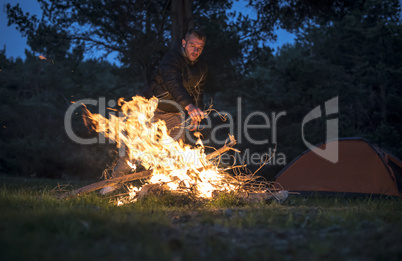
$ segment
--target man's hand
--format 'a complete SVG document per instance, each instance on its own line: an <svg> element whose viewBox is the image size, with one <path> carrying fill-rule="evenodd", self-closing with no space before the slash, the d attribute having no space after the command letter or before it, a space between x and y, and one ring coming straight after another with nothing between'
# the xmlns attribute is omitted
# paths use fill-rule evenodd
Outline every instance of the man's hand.
<svg viewBox="0 0 402 261"><path fill-rule="evenodd" d="M191 120L191 122L189 128L190 131L194 131L197 130L200 123L201 122Z"/></svg>
<svg viewBox="0 0 402 261"><path fill-rule="evenodd" d="M190 131L192 131L196 130L198 126L202 119L204 119L204 113L201 109L197 107L192 104L189 105L184 108L188 111L188 113L191 118L191 124Z"/></svg>

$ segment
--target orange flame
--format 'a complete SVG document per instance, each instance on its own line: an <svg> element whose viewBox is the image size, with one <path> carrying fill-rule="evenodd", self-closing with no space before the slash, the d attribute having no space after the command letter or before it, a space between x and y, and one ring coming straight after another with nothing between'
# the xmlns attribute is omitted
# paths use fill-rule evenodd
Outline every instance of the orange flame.
<svg viewBox="0 0 402 261"><path fill-rule="evenodd" d="M44 60L50 63L54 64L54 61L52 60L48 60L45 56L41 55L37 56L40 58L38 59Z"/></svg>
<svg viewBox="0 0 402 261"><path fill-rule="evenodd" d="M177 190L182 189L195 191L199 197L210 198L213 191L222 191L233 190L237 187L226 180L227 175L210 161L206 159L206 155L201 140L198 141L196 147L192 147L181 142L173 140L169 135L164 121L153 121L154 112L159 101L155 98L148 99L138 96L134 96L131 101L124 101L121 97L117 103L121 106L122 114L118 116L111 114L108 119L99 114L92 114L85 107L84 111L85 115L84 119L87 126L91 126L95 131L103 133L106 137L116 142L117 147L125 147L128 152L129 165L134 166L133 162L139 162L147 169L153 170L153 175L149 178L148 183L153 184L165 184L172 190ZM134 195L138 192L132 188L130 193Z"/></svg>

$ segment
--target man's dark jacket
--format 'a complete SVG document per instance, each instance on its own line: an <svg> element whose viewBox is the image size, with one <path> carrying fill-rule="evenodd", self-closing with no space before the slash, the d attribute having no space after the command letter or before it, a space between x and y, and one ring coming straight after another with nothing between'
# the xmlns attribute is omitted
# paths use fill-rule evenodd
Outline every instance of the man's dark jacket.
<svg viewBox="0 0 402 261"><path fill-rule="evenodd" d="M169 51L163 58L153 79L150 84L149 89L144 93L147 98L154 96L160 100L158 108L166 112L179 112L178 108L168 102L163 102L166 100L175 102L184 109L187 105L192 104L198 107L202 108L203 104L203 98L204 86L206 81L207 71L207 65L205 61L200 59L192 62L185 56L184 51L181 47Z"/></svg>

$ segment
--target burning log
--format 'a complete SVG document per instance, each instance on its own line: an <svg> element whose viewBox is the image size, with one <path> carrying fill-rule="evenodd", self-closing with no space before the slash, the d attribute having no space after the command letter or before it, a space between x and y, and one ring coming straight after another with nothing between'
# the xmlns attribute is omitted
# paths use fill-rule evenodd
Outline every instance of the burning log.
<svg viewBox="0 0 402 261"><path fill-rule="evenodd" d="M229 134L230 143L224 145L223 147L207 155L206 158L208 160L210 160L221 155L226 152L234 148L232 148L237 142L234 137L234 136Z"/></svg>
<svg viewBox="0 0 402 261"><path fill-rule="evenodd" d="M62 199L73 196L77 196L81 194L87 193L101 189L108 186L112 186L120 183L124 183L126 182L150 177L152 175L152 171L150 170L146 170L148 171L144 171L127 175L119 177L108 179L88 185L72 191L63 194L58 197Z"/></svg>

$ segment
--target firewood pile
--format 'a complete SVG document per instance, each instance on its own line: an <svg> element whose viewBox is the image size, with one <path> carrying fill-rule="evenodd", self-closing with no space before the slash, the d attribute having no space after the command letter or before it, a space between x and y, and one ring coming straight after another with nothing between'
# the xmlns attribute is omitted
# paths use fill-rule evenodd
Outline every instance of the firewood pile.
<svg viewBox="0 0 402 261"><path fill-rule="evenodd" d="M145 180L153 175L153 170L145 170L118 177L109 178L74 190L63 193L59 195L60 200L78 196L105 188L106 187L125 187L129 192L125 193L126 197L119 196L123 199L119 202L129 203L143 198L148 195L160 195L167 191L178 193L192 193L192 189L187 187L180 187L175 191L171 191L164 183L154 184L146 184L142 186L140 191L133 194L130 190L130 182L138 180ZM229 169L235 169L235 175L223 173L225 178L221 181L235 185L236 189L233 191L238 198L250 203L255 202L273 199L280 203L286 200L288 196L288 192L282 189L279 183L269 182L260 177L255 175L255 173L248 173L244 174L241 170L246 170L244 166L234 166ZM212 160L233 149L233 147L236 143L236 140L232 137L230 137L230 141L221 148L207 155L207 160ZM216 190L213 194L213 198L218 196L224 192Z"/></svg>

